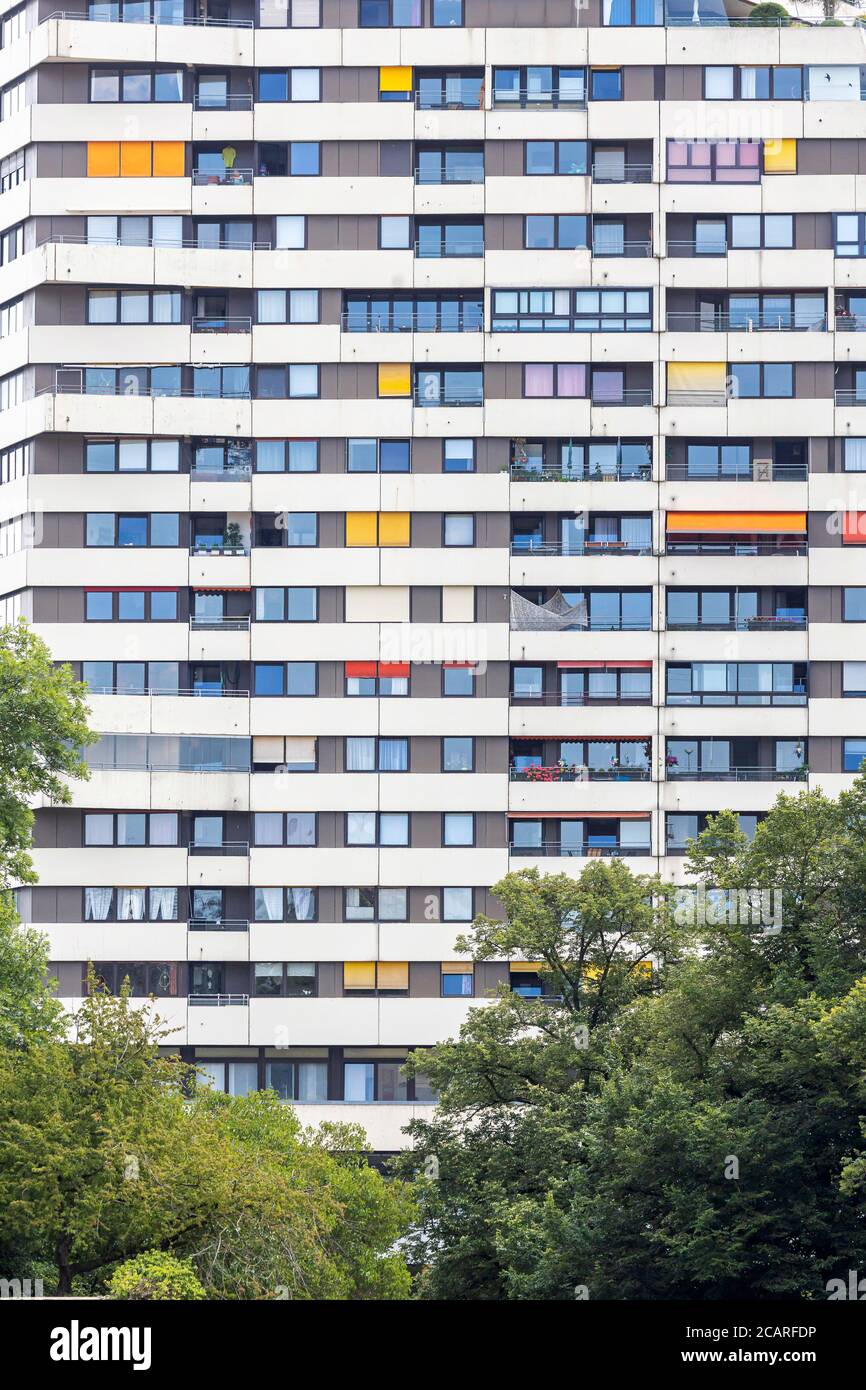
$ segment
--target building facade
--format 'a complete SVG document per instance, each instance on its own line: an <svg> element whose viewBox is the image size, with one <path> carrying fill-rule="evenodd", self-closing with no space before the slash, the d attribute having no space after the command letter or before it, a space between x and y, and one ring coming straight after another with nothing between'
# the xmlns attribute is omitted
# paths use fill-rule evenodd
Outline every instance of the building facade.
<svg viewBox="0 0 866 1390"><path fill-rule="evenodd" d="M461 962L454 942L475 914L498 912L489 887L511 868L576 873L598 855L681 880L686 842L721 807L733 808L749 834L782 789L847 787L866 745L866 297L866 50L859 25L754 27L739 0L587 0L96 0L87 14L59 15L42 0L0 14L0 593L6 622L23 615L89 686L98 741L69 807L39 807L34 834L39 884L20 893L22 917L48 934L60 995L74 1006L91 960L110 989L156 994L177 1046L231 1092L271 1085L309 1120L356 1118L380 1152L399 1147L401 1126L434 1103L428 1085L401 1076L405 1052L449 1036L498 985L540 993L531 962Z"/></svg>

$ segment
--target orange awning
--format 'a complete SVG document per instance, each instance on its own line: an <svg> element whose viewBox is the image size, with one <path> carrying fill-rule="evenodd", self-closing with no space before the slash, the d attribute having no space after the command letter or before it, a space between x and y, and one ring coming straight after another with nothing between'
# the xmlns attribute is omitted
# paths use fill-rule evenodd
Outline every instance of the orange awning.
<svg viewBox="0 0 866 1390"><path fill-rule="evenodd" d="M853 544L860 545L866 545L866 512L845 512L843 526L843 544L849 545Z"/></svg>
<svg viewBox="0 0 866 1390"><path fill-rule="evenodd" d="M667 512L667 532L743 534L778 534L787 533L804 534L806 530L806 514L798 512L757 512L753 513L701 512Z"/></svg>

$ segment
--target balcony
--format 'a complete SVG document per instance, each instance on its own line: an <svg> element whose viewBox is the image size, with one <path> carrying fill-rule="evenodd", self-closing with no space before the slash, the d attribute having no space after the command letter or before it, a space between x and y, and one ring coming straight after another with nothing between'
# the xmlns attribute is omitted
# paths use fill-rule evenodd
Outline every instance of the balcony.
<svg viewBox="0 0 866 1390"><path fill-rule="evenodd" d="M526 458L525 462L512 460L510 467L510 477L513 482L554 482L587 481L594 482L617 481L651 481L653 468L649 462L637 465L619 460L612 464L596 465L590 463L564 464L548 464Z"/></svg>
<svg viewBox="0 0 866 1390"><path fill-rule="evenodd" d="M694 468L690 469L687 463L668 463L665 475L666 481L684 481L705 482L709 481L732 482L799 482L808 480L808 463L776 463L768 460L767 465L754 459L748 466L728 468L720 461L713 467L702 464L699 470Z"/></svg>
<svg viewBox="0 0 866 1390"><path fill-rule="evenodd" d="M515 857L525 857L529 856L591 858L598 857L622 857L647 856L651 854L650 844L630 844L620 841L607 844L570 844L554 839L546 839L534 845L509 844L509 855Z"/></svg>
<svg viewBox="0 0 866 1390"><path fill-rule="evenodd" d="M202 16L189 16L184 14L182 0L161 4L156 0L151 13L147 18L128 18L121 15L118 0L106 0L103 4L96 5L88 12L72 11L55 11L39 21L40 25L57 20L76 22L98 22L148 24L172 26L190 26L252 29L254 25L253 19L217 18Z"/></svg>
<svg viewBox="0 0 866 1390"><path fill-rule="evenodd" d="M245 920L219 919L215 920L205 919L190 919L187 925L190 932L229 932L246 933L249 929L249 922ZM233 1000L245 1001L242 996L228 996ZM198 999L206 999L212 996L194 996Z"/></svg>
<svg viewBox="0 0 866 1390"><path fill-rule="evenodd" d="M212 170L194 170L192 174L193 187L236 186L252 186L254 170L250 168L233 168L220 171Z"/></svg>
<svg viewBox="0 0 866 1390"><path fill-rule="evenodd" d="M432 316L420 307L407 306L404 314L395 309L392 313L345 311L341 312L340 327L342 332L353 333L480 333L484 332L483 315L483 302L460 302L452 297L451 302L440 305L430 304L435 311Z"/></svg>
<svg viewBox="0 0 866 1390"><path fill-rule="evenodd" d="M538 540L534 537L511 538L511 556L544 556L583 557L603 555L613 555L648 556L653 554L652 544L631 544L625 541L587 540L582 543L576 542L549 542Z"/></svg>
<svg viewBox="0 0 866 1390"><path fill-rule="evenodd" d="M836 388L834 395L835 403L837 407L861 406L866 406L866 391L862 388Z"/></svg>
<svg viewBox="0 0 866 1390"><path fill-rule="evenodd" d="M196 93L193 100L194 109L198 111L251 111L253 107L253 96L251 92L231 94L227 93L208 95Z"/></svg>
<svg viewBox="0 0 866 1390"><path fill-rule="evenodd" d="M667 330L671 332L804 332L827 331L827 315L808 316L799 322L795 314L776 314L761 310L753 318L743 314L719 311L709 315L700 312L668 311L666 317Z"/></svg>
<svg viewBox="0 0 866 1390"><path fill-rule="evenodd" d="M531 708L536 706L565 708L576 707L595 707L638 706L651 704L651 693L631 698L627 696L595 695L588 692L573 693L572 692L546 692L535 695L512 693L509 697L509 706L513 708Z"/></svg>
<svg viewBox="0 0 866 1390"><path fill-rule="evenodd" d="M739 692L695 692L679 694L668 693L665 704L669 707L695 707L700 706L761 708L775 706L806 706L808 697L805 687L796 687L789 691Z"/></svg>
<svg viewBox="0 0 866 1390"><path fill-rule="evenodd" d="M837 313L835 320L835 327L837 332L857 332L866 331L866 315L844 312L846 313Z"/></svg>
<svg viewBox="0 0 866 1390"><path fill-rule="evenodd" d="M665 549L666 555L753 556L806 556L809 552L806 537L794 539L787 536L774 537L732 538L725 540L675 540L668 536Z"/></svg>
<svg viewBox="0 0 866 1390"><path fill-rule="evenodd" d="M219 632L242 632L249 631L250 625L250 615L232 616L216 616L210 617L192 615L189 620L190 630L200 632L208 631Z"/></svg>
<svg viewBox="0 0 866 1390"><path fill-rule="evenodd" d="M726 240L711 240L703 239L699 241L688 239L668 239L667 244L667 258L723 257L727 255L729 248Z"/></svg>
<svg viewBox="0 0 866 1390"><path fill-rule="evenodd" d="M249 548L243 545L212 543L208 541L192 542L189 548L189 554L196 557L209 556L227 556L244 557L250 554Z"/></svg>
<svg viewBox="0 0 866 1390"><path fill-rule="evenodd" d="M599 184L622 183L630 183L647 184L652 182L652 165L643 163L630 163L615 165L607 163L593 162L591 171L592 181Z"/></svg>
<svg viewBox="0 0 866 1390"><path fill-rule="evenodd" d="M188 999L189 1006L208 1007L233 1007L248 1006L251 998L247 995L237 994L189 994Z"/></svg>

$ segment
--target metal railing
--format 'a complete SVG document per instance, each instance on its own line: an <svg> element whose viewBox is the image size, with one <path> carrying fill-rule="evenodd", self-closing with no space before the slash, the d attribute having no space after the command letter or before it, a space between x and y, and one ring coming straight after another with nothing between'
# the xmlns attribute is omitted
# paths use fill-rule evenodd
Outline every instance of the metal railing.
<svg viewBox="0 0 866 1390"><path fill-rule="evenodd" d="M195 110L203 111L238 110L253 110L253 93L237 93L235 94L227 94L221 97L210 97L194 94L193 105Z"/></svg>
<svg viewBox="0 0 866 1390"><path fill-rule="evenodd" d="M666 325L669 332L802 332L827 331L827 318L825 314L810 317L807 322L798 322L794 312L789 315L758 312L755 318L746 317L738 313L714 312L710 317L699 312L677 311L667 311Z"/></svg>
<svg viewBox="0 0 866 1390"><path fill-rule="evenodd" d="M654 254L651 240L627 240L621 243L621 248L606 250L596 245L594 241L590 252L594 258L634 257L650 257Z"/></svg>
<svg viewBox="0 0 866 1390"><path fill-rule="evenodd" d="M206 465L197 467L194 463L190 470L190 477L210 481L249 481L252 473L252 465L225 465L221 467Z"/></svg>
<svg viewBox="0 0 866 1390"><path fill-rule="evenodd" d="M195 1006L228 1007L249 1005L249 996L245 994L189 994L188 999L188 1005Z"/></svg>
<svg viewBox="0 0 866 1390"><path fill-rule="evenodd" d="M55 381L55 383L41 388L34 394L38 397L49 394L63 395L67 394L86 395L97 399L101 397L119 397L151 399L174 399L183 398L216 400L252 400L250 391L223 392L217 395L209 391L190 388L169 391L163 388L137 387L133 391L117 385L112 389L87 390L85 383L64 383Z"/></svg>
<svg viewBox="0 0 866 1390"><path fill-rule="evenodd" d="M651 776L649 767L594 768L589 766L573 767L562 767L555 765L547 767L539 766L519 769L512 766L509 769L509 781L540 785L558 782L614 781L649 781Z"/></svg>
<svg viewBox="0 0 866 1390"><path fill-rule="evenodd" d="M592 623L575 618L573 622L556 630L563 631L604 632L621 631L653 631L650 623L643 624L621 623ZM537 629L530 626L511 627L510 631L539 631L546 632L550 630L544 623L540 623Z"/></svg>
<svg viewBox="0 0 866 1390"><path fill-rule="evenodd" d="M726 469L719 463L712 469L689 469L688 464L669 463L666 468L665 477L667 481L698 481L749 482L754 480L753 464L733 470ZM808 481L808 468L805 464L771 464L771 478L772 482L787 481Z"/></svg>
<svg viewBox="0 0 866 1390"><path fill-rule="evenodd" d="M484 403L483 393L479 392L464 396L456 395L441 395L437 398L431 399L426 398L421 392L416 390L413 398L415 406L420 408L437 407L482 407Z"/></svg>
<svg viewBox="0 0 866 1390"><path fill-rule="evenodd" d="M252 333L252 318L248 316L193 316L191 323L191 329L193 333L224 333L247 334Z"/></svg>
<svg viewBox="0 0 866 1390"><path fill-rule="evenodd" d="M594 706L622 706L647 705L651 703L651 692L643 696L630 698L622 696L596 696L586 693L544 692L538 695L516 694L512 692L509 697L509 706L517 708L524 708L538 705L564 708Z"/></svg>
<svg viewBox="0 0 866 1390"><path fill-rule="evenodd" d="M199 617L192 615L189 621L191 631L249 631L250 625L250 615L233 617Z"/></svg>
<svg viewBox="0 0 866 1390"><path fill-rule="evenodd" d="M618 398L606 399L592 395L590 402L593 408L648 406L652 406L652 387L625 389Z"/></svg>
<svg viewBox="0 0 866 1390"><path fill-rule="evenodd" d="M866 315L860 315L848 312L837 313L835 319L835 327L837 332L857 332L866 331Z"/></svg>
<svg viewBox="0 0 866 1390"><path fill-rule="evenodd" d="M480 185L484 183L485 177L484 169L469 164L450 168L445 167L438 171L438 176L427 177L422 175L422 171L417 167L414 172L414 180L417 185L432 186L450 184L473 185Z"/></svg>
<svg viewBox="0 0 866 1390"><path fill-rule="evenodd" d="M529 556L533 555L546 556L581 557L600 555L652 556L653 552L652 543L642 544L632 544L622 541L597 541L587 540L582 543L537 541L533 537L511 538L511 556Z"/></svg>
<svg viewBox="0 0 866 1390"><path fill-rule="evenodd" d="M188 846L188 856L245 857L249 855L249 842L227 842L223 841L210 843L191 841Z"/></svg>
<svg viewBox="0 0 866 1390"><path fill-rule="evenodd" d="M652 165L627 163L618 167L593 163L591 174L593 182L600 183L650 183L652 179Z"/></svg>
<svg viewBox="0 0 866 1390"><path fill-rule="evenodd" d="M215 171L192 170L192 182L195 187L228 185L233 186L252 186L254 170L236 167L219 172Z"/></svg>
<svg viewBox="0 0 866 1390"><path fill-rule="evenodd" d="M723 257L727 255L729 248L726 240L717 242L689 239L667 239L667 253L668 257L680 258L685 257Z"/></svg>
<svg viewBox="0 0 866 1390"><path fill-rule="evenodd" d="M201 243L195 239L149 237L145 238L120 236L110 237L51 233L37 239L36 248L48 244L65 244L99 246L115 246L140 249L176 250L180 249L249 251L273 249L271 241L250 241L236 240Z"/></svg>
<svg viewBox="0 0 866 1390"><path fill-rule="evenodd" d="M414 92L413 99L416 109L424 111L485 110L484 103L483 82L480 90L477 81L472 85L460 83L449 82L445 92L427 97L419 89Z"/></svg>
<svg viewBox="0 0 866 1390"><path fill-rule="evenodd" d="M834 393L834 397L836 406L866 406L866 390L855 388L837 388Z"/></svg>
<svg viewBox="0 0 866 1390"><path fill-rule="evenodd" d="M629 845L619 842L613 845L582 845L578 846L566 845L556 840L544 840L539 844L532 846L523 846L509 843L509 855L514 857L535 856L574 857L600 857L647 856L651 854L650 844L642 845Z"/></svg>
<svg viewBox="0 0 866 1390"><path fill-rule="evenodd" d="M805 630L809 629L807 617L791 618L770 615L765 617L735 618L725 623L700 622L690 623L668 622L665 630L694 632L709 631L759 631L763 632Z"/></svg>
<svg viewBox="0 0 866 1390"><path fill-rule="evenodd" d="M432 322L418 309L413 309L408 316L382 315L374 312L365 314L348 311L341 312L340 325L342 332L375 333L480 333L484 332L483 315L483 303L478 303L478 320L466 322L462 312L456 321L444 321L440 312Z"/></svg>
<svg viewBox="0 0 866 1390"><path fill-rule="evenodd" d="M510 465L510 474L512 481L525 482L536 482L553 481L562 482L581 481L651 481L652 477L651 465L635 468L629 465L623 466L620 462L614 468L586 465L580 469L563 468L562 465L523 463L512 461Z"/></svg>
<svg viewBox="0 0 866 1390"><path fill-rule="evenodd" d="M667 406L706 406L710 407L727 406L729 399L729 393L724 389L716 391L704 390L687 390L667 389Z"/></svg>
<svg viewBox="0 0 866 1390"><path fill-rule="evenodd" d="M492 103L494 109L502 110L507 109L587 109L587 96L585 90L582 94L571 97L561 95L558 90L550 89L543 91L522 87L517 90L498 94L494 84Z"/></svg>
<svg viewBox="0 0 866 1390"><path fill-rule="evenodd" d="M192 918L187 922L188 930L192 932L217 931L236 932L247 932L249 928L249 922L245 920L219 919L215 921L204 919L196 919Z"/></svg>
<svg viewBox="0 0 866 1390"><path fill-rule="evenodd" d="M702 692L686 694L667 693L665 704L670 707L706 706L721 707L741 706L746 707L797 706L805 705L807 701L807 692L803 689L798 691L778 692Z"/></svg>
<svg viewBox="0 0 866 1390"><path fill-rule="evenodd" d="M140 690L132 690L116 687L107 687L88 685L91 694L97 695L120 696L175 697L205 697L220 696L224 698L249 698L250 690L222 688L218 689L186 688L181 687L170 689L155 687L145 687Z"/></svg>
<svg viewBox="0 0 866 1390"><path fill-rule="evenodd" d="M667 780L742 782L769 781L789 782L794 781L800 782L808 779L808 768L804 767L782 771L771 767L736 766L725 770L715 769L690 769L670 766L666 768Z"/></svg>
<svg viewBox="0 0 866 1390"><path fill-rule="evenodd" d="M225 544L221 542L214 544L204 541L190 543L189 554L193 556L211 555L232 556L245 556L249 554L249 548L243 545L237 545Z"/></svg>
<svg viewBox="0 0 866 1390"><path fill-rule="evenodd" d="M440 249L433 251L424 250L417 238L414 243L414 254L416 258L425 259L444 259L481 258L485 255L483 237L480 243L475 239L451 244L451 249L447 248L444 242L440 243Z"/></svg>
<svg viewBox="0 0 866 1390"><path fill-rule="evenodd" d="M793 540L781 535L775 540L759 537L752 539L726 539L698 541L688 541L667 537L664 554L671 555L765 556L804 556L808 554L808 544L805 538Z"/></svg>
<svg viewBox="0 0 866 1390"><path fill-rule="evenodd" d="M172 27L191 26L235 28L250 29L254 27L254 20L211 18L204 16L190 16L174 14L168 19L161 19L155 16L149 17L145 20L137 19L128 19L84 12L76 12L56 11L39 21L40 25L55 20L82 22L100 22L157 25L166 25Z"/></svg>

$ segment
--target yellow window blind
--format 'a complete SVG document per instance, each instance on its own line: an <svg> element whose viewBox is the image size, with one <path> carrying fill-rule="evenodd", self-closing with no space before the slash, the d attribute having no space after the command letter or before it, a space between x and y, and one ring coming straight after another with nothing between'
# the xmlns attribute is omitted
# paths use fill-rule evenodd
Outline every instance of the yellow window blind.
<svg viewBox="0 0 866 1390"><path fill-rule="evenodd" d="M726 362L669 362L667 370L667 387L669 395L682 392L705 397L724 397L726 377Z"/></svg>
<svg viewBox="0 0 866 1390"><path fill-rule="evenodd" d="M764 173L797 173L797 141L793 137L775 140L764 142Z"/></svg>
<svg viewBox="0 0 866 1390"><path fill-rule="evenodd" d="M152 148L150 142L128 141L122 141L120 147L120 169L121 177L150 177L152 169Z"/></svg>
<svg viewBox="0 0 866 1390"><path fill-rule="evenodd" d="M443 975L464 974L474 974L474 965L472 961L458 961L454 962L441 962L441 971Z"/></svg>
<svg viewBox="0 0 866 1390"><path fill-rule="evenodd" d="M120 170L120 144L116 142L88 142L87 149L87 177L118 177Z"/></svg>
<svg viewBox="0 0 866 1390"><path fill-rule="evenodd" d="M158 177L183 177L185 172L185 147L183 142L174 142L165 141L153 143L153 176Z"/></svg>
<svg viewBox="0 0 866 1390"><path fill-rule="evenodd" d="M347 512L346 517L346 546L375 546L377 542L377 525L378 517L376 512Z"/></svg>
<svg viewBox="0 0 866 1390"><path fill-rule="evenodd" d="M389 962L378 962L378 988L382 990L408 990L409 982L409 967L408 962Z"/></svg>
<svg viewBox="0 0 866 1390"><path fill-rule="evenodd" d="M345 990L371 990L375 988L376 980L376 962L352 962L346 961L343 968L344 972L343 979Z"/></svg>
<svg viewBox="0 0 866 1390"><path fill-rule="evenodd" d="M412 67L386 66L380 68L380 92L410 92L412 88L412 77L413 71Z"/></svg>
<svg viewBox="0 0 866 1390"><path fill-rule="evenodd" d="M410 514L406 512L386 512L379 515L379 545L384 546L401 547L410 545Z"/></svg>
<svg viewBox="0 0 866 1390"><path fill-rule="evenodd" d="M387 397L408 397L410 393L411 382L410 375L410 363L380 363L378 367L378 394L380 398Z"/></svg>

